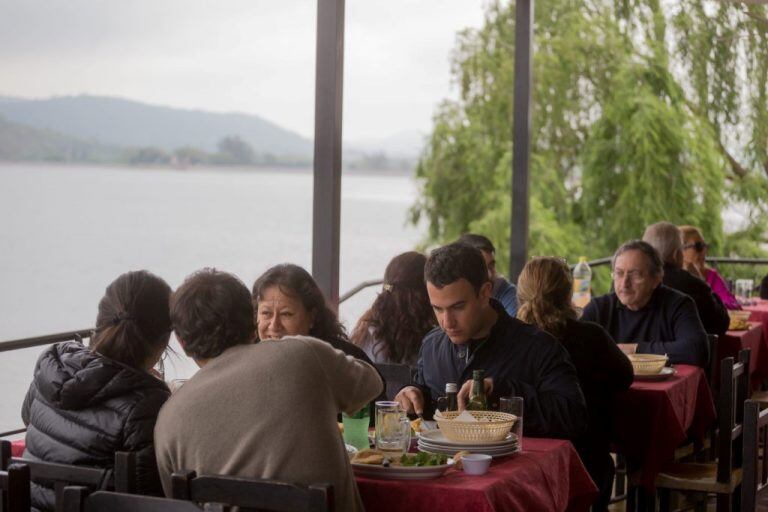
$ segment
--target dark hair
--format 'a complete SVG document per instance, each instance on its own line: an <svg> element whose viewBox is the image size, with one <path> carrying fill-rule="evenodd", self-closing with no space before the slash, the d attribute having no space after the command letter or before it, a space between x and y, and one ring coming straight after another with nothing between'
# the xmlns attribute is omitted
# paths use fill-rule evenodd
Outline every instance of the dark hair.
<svg viewBox="0 0 768 512"><path fill-rule="evenodd" d="M385 269L383 291L375 300L370 309L362 315L351 335L351 341L358 346L364 346L371 335L378 344L371 349L375 352L386 350L387 359L392 362L408 364L416 360L424 335L437 324L428 296L424 279L424 272L426 257L420 253L411 251L399 255L392 259Z"/></svg>
<svg viewBox="0 0 768 512"><path fill-rule="evenodd" d="M310 330L309 335L325 341L348 341L345 329L339 321L335 312L329 307L323 294L312 276L300 266L288 263L276 265L269 269L256 280L252 289L252 296L254 315L254 324L258 325L257 311L258 307L258 301L262 299L263 292L268 288L276 285L284 293L300 300L303 306L310 314L314 314L314 322ZM258 338L258 331L255 336Z"/></svg>
<svg viewBox="0 0 768 512"><path fill-rule="evenodd" d="M483 235L471 233L462 234L457 241L459 243L463 243L471 246L479 250L494 254L496 251L494 245L490 239Z"/></svg>
<svg viewBox="0 0 768 512"><path fill-rule="evenodd" d="M106 288L105 294L99 303L96 324L96 330L88 345L91 350L131 367L141 369L154 357L167 347L171 331L171 322L169 312L169 298L172 290L165 281L145 270L129 272L121 275Z"/></svg>
<svg viewBox="0 0 768 512"><path fill-rule="evenodd" d="M253 312L248 288L234 275L214 269L205 268L187 277L184 282L173 295L171 301L171 316L174 328L183 345L186 354L197 359L207 359L216 357L232 346L253 342Z"/></svg>
<svg viewBox="0 0 768 512"><path fill-rule="evenodd" d="M426 262L425 271L425 277L426 281L440 288L464 278L479 292L482 285L489 281L487 267L480 250L466 244L455 242L439 248L432 251Z"/></svg>
<svg viewBox="0 0 768 512"><path fill-rule="evenodd" d="M636 239L626 242L619 247L614 254L611 261L611 267L614 268L616 259L622 254L634 250L642 252L645 255L649 270L651 275L656 276L663 275L663 262L658 252L655 248L645 241Z"/></svg>
<svg viewBox="0 0 768 512"><path fill-rule="evenodd" d="M540 328L559 338L563 336L568 319L576 319L578 315L571 302L573 282L571 271L566 262L562 259L551 257L540 257L531 259L524 267L518 279L517 288L518 303L517 318Z"/></svg>

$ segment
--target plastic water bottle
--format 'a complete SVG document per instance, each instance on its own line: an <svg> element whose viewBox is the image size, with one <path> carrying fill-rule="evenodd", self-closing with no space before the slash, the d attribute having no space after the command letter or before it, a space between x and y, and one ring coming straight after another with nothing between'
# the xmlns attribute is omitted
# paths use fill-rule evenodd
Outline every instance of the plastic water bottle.
<svg viewBox="0 0 768 512"><path fill-rule="evenodd" d="M572 301L573 305L579 308L584 308L591 300L591 284L592 272L587 262L587 258L583 256L579 258L579 263L574 267L573 274L573 294Z"/></svg>

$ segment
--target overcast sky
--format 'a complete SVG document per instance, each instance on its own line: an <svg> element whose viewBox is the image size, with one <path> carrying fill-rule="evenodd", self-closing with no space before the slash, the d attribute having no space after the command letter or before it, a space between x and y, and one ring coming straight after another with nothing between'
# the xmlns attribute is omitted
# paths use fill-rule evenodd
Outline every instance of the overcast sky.
<svg viewBox="0 0 768 512"><path fill-rule="evenodd" d="M33 98L84 93L123 97L161 105L219 111L237 111L257 114L306 136L312 136L314 113L314 80L316 0L126 0L0 0L0 94ZM346 0L344 139L355 140L383 137L402 131L429 131L435 106L443 98L457 96L456 86L451 81L449 56L459 30L482 25L484 0Z"/></svg>

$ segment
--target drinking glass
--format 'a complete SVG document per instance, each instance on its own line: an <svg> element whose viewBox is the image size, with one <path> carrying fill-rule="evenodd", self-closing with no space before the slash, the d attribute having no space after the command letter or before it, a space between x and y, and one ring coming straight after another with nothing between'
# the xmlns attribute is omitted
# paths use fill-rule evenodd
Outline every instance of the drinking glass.
<svg viewBox="0 0 768 512"><path fill-rule="evenodd" d="M368 430L370 418L370 413L369 406L367 403L363 408L351 414L347 414L346 412L342 412L342 421L344 428L343 438L345 443L349 444L360 450L369 448Z"/></svg>
<svg viewBox="0 0 768 512"><path fill-rule="evenodd" d="M500 397L499 408L500 412L508 413L517 416L517 418L511 430L513 434L517 436L518 442L518 451L522 451L523 447L523 424L524 402L523 397Z"/></svg>
<svg viewBox="0 0 768 512"><path fill-rule="evenodd" d="M399 456L406 452L410 444L410 423L404 411L400 406L398 402L386 401L378 401L374 403L376 407L375 430L376 449L389 454L394 457Z"/></svg>

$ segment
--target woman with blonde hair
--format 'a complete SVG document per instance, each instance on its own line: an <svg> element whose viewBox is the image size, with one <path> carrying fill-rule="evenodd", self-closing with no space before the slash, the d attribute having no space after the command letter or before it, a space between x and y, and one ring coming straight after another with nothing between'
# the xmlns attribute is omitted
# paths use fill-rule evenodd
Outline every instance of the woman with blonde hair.
<svg viewBox="0 0 768 512"><path fill-rule="evenodd" d="M706 264L706 260L708 245L705 241L701 232L698 228L689 225L679 226L683 239L683 248L684 268L693 275L702 279L709 285L715 295L719 297L727 309L732 310L737 310L741 309L739 302L729 290L725 281L717 271Z"/></svg>
<svg viewBox="0 0 768 512"><path fill-rule="evenodd" d="M589 411L589 422L586 434L573 441L587 469L601 491L592 511L606 511L611 494L615 469L610 453L609 439L612 428L611 421L615 393L628 389L633 379L633 370L629 361L606 331L598 324L578 320L578 313L572 304L572 288L573 284L571 272L564 260L550 257L539 257L528 261L518 280L517 291L519 307L516 317L554 335L566 348L576 369Z"/></svg>

